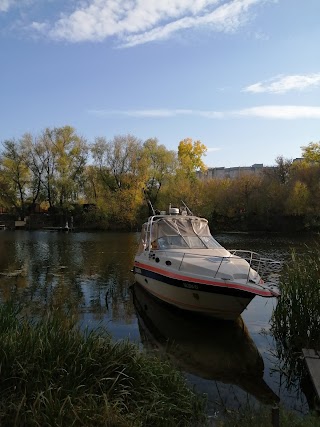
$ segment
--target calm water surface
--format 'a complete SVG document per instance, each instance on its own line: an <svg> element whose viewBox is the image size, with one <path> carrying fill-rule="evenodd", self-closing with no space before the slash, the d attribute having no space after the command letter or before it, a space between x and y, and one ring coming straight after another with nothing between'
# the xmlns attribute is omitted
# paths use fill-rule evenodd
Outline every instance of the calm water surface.
<svg viewBox="0 0 320 427"><path fill-rule="evenodd" d="M140 233L62 233L39 231L32 232L20 231L0 231L0 297L2 301L12 298L18 298L32 315L56 306L65 308L69 314L75 315L81 326L91 328L102 327L108 329L115 340L128 339L147 349L151 349L164 353L183 370L188 380L198 392L208 394L210 413L220 412L225 406L236 408L249 402L272 404L279 399L286 407L305 413L309 411L305 391L295 387L288 388L281 372L281 364L275 355L275 344L269 332L271 315L276 300L255 297L237 322L227 322L181 314L178 310L172 310L154 300L139 287L133 286L134 280L131 270ZM245 234L223 234L214 236L227 249L246 249L258 252L265 256L285 260L294 248L298 253L314 243L320 237L270 235L252 236Z"/></svg>

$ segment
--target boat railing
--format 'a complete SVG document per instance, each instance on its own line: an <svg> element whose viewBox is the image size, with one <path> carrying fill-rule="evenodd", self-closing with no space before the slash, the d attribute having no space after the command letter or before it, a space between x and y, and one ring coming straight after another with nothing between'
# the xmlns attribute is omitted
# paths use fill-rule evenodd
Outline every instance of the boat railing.
<svg viewBox="0 0 320 427"><path fill-rule="evenodd" d="M194 269L194 263L189 263L190 260L206 261L210 261L210 269L212 272L214 278L218 277L227 279L228 273L226 266L230 261L235 267L239 266L239 278L248 282L252 279L252 268L259 275L265 284L278 285L282 266L281 262L276 260L264 257L257 253L252 251L242 250L229 250L231 256L224 256L201 254L195 254L177 251L174 255L179 262L179 271L184 272L188 271L190 268ZM245 271L243 260L247 261L248 265ZM172 252L170 252L170 257L172 257ZM163 254L167 253L164 249ZM212 266L216 263L216 267Z"/></svg>
<svg viewBox="0 0 320 427"><path fill-rule="evenodd" d="M250 267L255 270L266 283L274 283L278 284L283 263L281 261L261 256L260 254L253 251L243 250L228 250L232 255L243 259L247 261Z"/></svg>

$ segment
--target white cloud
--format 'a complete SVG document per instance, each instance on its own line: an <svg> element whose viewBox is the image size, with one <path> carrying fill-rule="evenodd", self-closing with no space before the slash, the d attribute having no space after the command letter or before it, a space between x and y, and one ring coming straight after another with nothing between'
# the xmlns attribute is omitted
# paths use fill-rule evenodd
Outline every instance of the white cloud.
<svg viewBox="0 0 320 427"><path fill-rule="evenodd" d="M155 118L164 117L173 117L179 115L192 114L192 110L181 110L159 109L151 109L149 110L89 110L88 112L91 114L102 116L117 115L121 115L133 117L157 117Z"/></svg>
<svg viewBox="0 0 320 427"><path fill-rule="evenodd" d="M0 13L3 12L7 12L14 7L17 8L24 8L25 6L29 6L37 0L0 0ZM51 0L46 0L49 1Z"/></svg>
<svg viewBox="0 0 320 427"><path fill-rule="evenodd" d="M235 111L231 113L236 116L240 116L255 117L269 119L284 119L288 120L299 119L320 119L320 107L308 106L296 106L292 105L284 106L278 106L268 105L266 106L254 107L246 109Z"/></svg>
<svg viewBox="0 0 320 427"><path fill-rule="evenodd" d="M282 106L266 105L243 109L227 111L189 110L191 109L161 109L139 110L89 110L87 113L102 116L109 116L111 115L126 116L138 118L167 118L181 116L195 116L210 119L216 119L250 117L255 118L284 120L303 119L320 119L320 107L287 105Z"/></svg>
<svg viewBox="0 0 320 427"><path fill-rule="evenodd" d="M309 88L316 87L320 86L320 73L316 73L312 74L300 75L277 76L269 80L253 84L243 89L243 91L247 92L258 93L271 93L280 94L285 93L289 91L295 90L299 90L301 91Z"/></svg>
<svg viewBox="0 0 320 427"><path fill-rule="evenodd" d="M208 118L222 118L225 113L210 111L195 110L185 109L151 109L147 110L88 110L88 113L100 116L120 115L125 116L141 118L154 118L175 117L183 115L186 116L200 116Z"/></svg>
<svg viewBox="0 0 320 427"><path fill-rule="evenodd" d="M207 153L220 151L223 149L220 147L211 147L207 148Z"/></svg>
<svg viewBox="0 0 320 427"><path fill-rule="evenodd" d="M0 0L0 12L7 12L16 2L16 0Z"/></svg>
<svg viewBox="0 0 320 427"><path fill-rule="evenodd" d="M248 18L247 13L250 6L260 1L261 0L237 0L221 5L211 12L198 16L184 17L152 29L141 34L126 36L122 47L129 47L157 40L166 39L172 34L180 30L198 27L211 27L212 30L222 32L235 32L241 25L245 23Z"/></svg>
<svg viewBox="0 0 320 427"><path fill-rule="evenodd" d="M235 31L249 19L249 12L252 6L273 0L85 0L78 2L80 7L72 13L61 15L60 19L47 28L43 33L54 39L73 42L86 41L100 41L112 37L117 37L122 47L128 47L157 40L167 38L177 31L199 27L206 27L215 31L226 32ZM40 31L44 27L43 23L34 22L30 28Z"/></svg>

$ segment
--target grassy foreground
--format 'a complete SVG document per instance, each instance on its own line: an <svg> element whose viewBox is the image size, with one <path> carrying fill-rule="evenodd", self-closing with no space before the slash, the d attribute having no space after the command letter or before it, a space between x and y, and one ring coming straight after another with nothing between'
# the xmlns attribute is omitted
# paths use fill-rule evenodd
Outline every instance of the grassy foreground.
<svg viewBox="0 0 320 427"><path fill-rule="evenodd" d="M279 363L278 370L281 374L282 379L288 389L295 388L297 383L301 383L304 377L308 376L306 366L302 356L302 348L320 349L320 246L316 245L312 248L306 248L305 253L296 254L293 250L291 256L291 260L285 267L281 280L281 296L273 313L271 321L271 332L276 341L275 355Z"/></svg>
<svg viewBox="0 0 320 427"><path fill-rule="evenodd" d="M291 261L286 267L281 280L281 296L273 314L272 323L272 332L274 336L283 346L291 351L299 351L303 348L320 348L320 246L318 245L303 254L298 255L293 251L291 255Z"/></svg>
<svg viewBox="0 0 320 427"><path fill-rule="evenodd" d="M243 408L239 411L229 411L225 418L225 419L216 420L215 427L271 427L278 425L281 427L320 427L320 417L315 414L310 414L306 416L300 416L295 413L280 408L279 424L273 423L271 409L270 407L251 408L247 407L248 408Z"/></svg>
<svg viewBox="0 0 320 427"><path fill-rule="evenodd" d="M206 426L205 402L189 388L181 374L172 368L170 364L142 352L134 345L127 342L114 343L103 330L83 333L77 326L60 313L51 314L37 321L31 321L21 315L21 311L13 305L5 304L0 307L0 424L7 427L14 426L87 426L133 427L138 426Z"/></svg>

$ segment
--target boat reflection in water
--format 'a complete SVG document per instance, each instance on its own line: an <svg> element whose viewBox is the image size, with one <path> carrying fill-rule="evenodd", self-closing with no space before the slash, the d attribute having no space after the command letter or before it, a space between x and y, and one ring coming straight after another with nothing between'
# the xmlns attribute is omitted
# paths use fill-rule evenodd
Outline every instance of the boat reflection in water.
<svg viewBox="0 0 320 427"><path fill-rule="evenodd" d="M217 381L238 386L243 390L253 396L261 402L267 404L273 404L279 401L278 397L265 382L263 378L264 368L263 360L241 317L234 321L228 321L201 316L186 312L157 300L144 290L139 284L135 283L132 287L133 299L139 324L139 328L142 344L148 349L155 349L166 354L173 363L185 372L204 379Z"/></svg>

